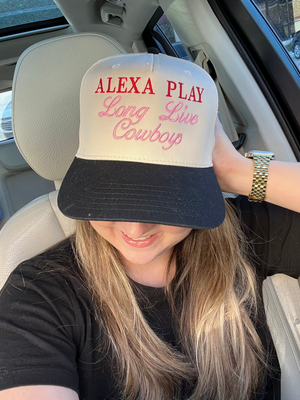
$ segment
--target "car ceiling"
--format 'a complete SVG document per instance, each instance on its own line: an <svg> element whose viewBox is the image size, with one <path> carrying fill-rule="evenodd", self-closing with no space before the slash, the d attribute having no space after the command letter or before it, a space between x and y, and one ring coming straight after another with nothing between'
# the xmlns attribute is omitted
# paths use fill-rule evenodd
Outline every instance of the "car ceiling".
<svg viewBox="0 0 300 400"><path fill-rule="evenodd" d="M108 25L103 22L101 18L100 11L106 2L107 7L114 7L114 5L103 0L71 0L57 0L56 3L72 27L75 32L94 31L98 31L111 36L126 47L130 46L134 42L141 39L141 35L145 27L158 6L159 6L158 1L154 0L126 0L122 17L123 23L121 27ZM121 6L115 6L117 9Z"/></svg>
<svg viewBox="0 0 300 400"><path fill-rule="evenodd" d="M104 23L101 18L101 7L105 4L111 5L104 0L57 0L55 2L67 20L70 26L64 29L38 33L16 37L0 39L0 91L4 91L11 88L13 75L16 62L21 53L27 48L38 41L44 40L53 37L70 33L85 32L98 32L106 34L114 38L124 47L127 52L133 52L132 45L137 46L138 51L145 50L142 38L142 33L153 14L159 5L157 0L126 0L125 10L122 15L123 22L122 26L115 26Z"/></svg>
<svg viewBox="0 0 300 400"><path fill-rule="evenodd" d="M122 17L123 22L122 26L115 26L105 23L101 18L101 8L111 4L101 0L57 0L55 1L70 25L61 29L16 37L10 39L0 40L0 92L11 88L15 65L21 53L28 47L36 42L55 36L80 32L97 32L106 34L117 40L127 52L147 50L141 36L149 21L159 6L163 9L183 44L197 53L203 50L207 53L217 71L224 91L228 98L232 100L232 106L238 105L238 111L243 117L238 122L243 126L245 119L247 123L247 132L252 133L248 136L247 147L272 150L279 155L279 159L286 160L291 160L294 156L284 134L269 105L235 47L210 7L207 0L126 0ZM274 137L278 138L274 146Z"/></svg>

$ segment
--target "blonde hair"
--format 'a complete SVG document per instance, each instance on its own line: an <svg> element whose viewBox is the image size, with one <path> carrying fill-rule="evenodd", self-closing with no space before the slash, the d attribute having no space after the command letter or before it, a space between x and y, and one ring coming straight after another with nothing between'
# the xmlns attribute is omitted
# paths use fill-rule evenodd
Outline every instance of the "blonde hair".
<svg viewBox="0 0 300 400"><path fill-rule="evenodd" d="M176 398L184 381L193 387L193 391L189 399L240 400L251 399L261 382L264 356L262 345L250 318L256 316L256 279L252 269L245 257L244 239L234 212L228 204L224 223L219 228L208 230L193 230L184 240L174 247L172 258L176 258L177 268L175 277L165 290L172 309L174 322L180 337L181 353L160 339L149 326L142 313L135 295L135 291L121 264L118 251L98 234L87 221L78 221L76 233L76 250L78 259L86 285L94 300L97 320L107 339L107 343L101 343L102 350L110 348L119 367L120 377L120 385L124 399L133 400L137 398L144 400L168 400Z"/></svg>

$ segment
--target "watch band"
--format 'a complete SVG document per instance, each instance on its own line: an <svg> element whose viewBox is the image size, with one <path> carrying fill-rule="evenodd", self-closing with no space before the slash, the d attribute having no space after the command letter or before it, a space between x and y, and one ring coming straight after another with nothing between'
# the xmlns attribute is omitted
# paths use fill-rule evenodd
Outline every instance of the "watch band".
<svg viewBox="0 0 300 400"><path fill-rule="evenodd" d="M265 196L268 177L268 172L270 160L272 160L276 157L273 153L265 152L253 151L245 154L247 158L253 158L254 162L254 173L253 177L251 193L249 195L248 200L254 202L260 202L260 203L264 200Z"/></svg>

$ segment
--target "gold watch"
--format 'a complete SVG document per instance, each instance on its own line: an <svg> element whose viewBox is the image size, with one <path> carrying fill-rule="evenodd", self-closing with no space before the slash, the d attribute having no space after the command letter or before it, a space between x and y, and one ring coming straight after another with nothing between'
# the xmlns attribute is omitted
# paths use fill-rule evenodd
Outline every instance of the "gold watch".
<svg viewBox="0 0 300 400"><path fill-rule="evenodd" d="M254 202L260 202L260 203L264 200L265 196L266 189L268 177L268 173L269 165L270 161L275 159L275 154L271 152L255 150L245 153L245 158L250 158L254 160L254 173L253 177L251 193L249 195L248 200Z"/></svg>

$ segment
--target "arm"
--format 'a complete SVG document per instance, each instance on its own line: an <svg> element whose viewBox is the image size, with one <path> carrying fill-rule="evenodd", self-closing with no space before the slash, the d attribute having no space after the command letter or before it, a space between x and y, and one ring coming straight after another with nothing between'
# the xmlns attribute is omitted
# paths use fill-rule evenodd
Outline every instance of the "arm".
<svg viewBox="0 0 300 400"><path fill-rule="evenodd" d="M221 124L217 118L215 129L216 142L213 153L213 160L214 170L222 190L226 192L235 193L248 196L251 191L252 181L254 169L254 165L253 160L243 157L240 153L235 150L227 136L224 132ZM268 180L265 199L266 201L300 213L300 163L285 162L275 161L271 161L270 163Z"/></svg>
<svg viewBox="0 0 300 400"><path fill-rule="evenodd" d="M59 265L53 268L49 257L41 255L18 266L11 275L1 291L0 312L0 391L0 399L15 399L13 388L17 391L16 399L21 392L24 399L31 398L31 391L39 387L56 389L62 387L59 391L67 392L71 389L77 392L79 380L76 359L77 344L75 340L73 327L78 321L80 315L73 292L65 282L65 277ZM64 254L60 253L61 258L64 259ZM51 398L51 394L46 399ZM42 396L42 400L46 397Z"/></svg>
<svg viewBox="0 0 300 400"><path fill-rule="evenodd" d="M4 390L0 392L0 400L80 400L76 392L70 389L64 387L56 386L50 386L46 385L44 386L39 385L35 386L25 386Z"/></svg>

